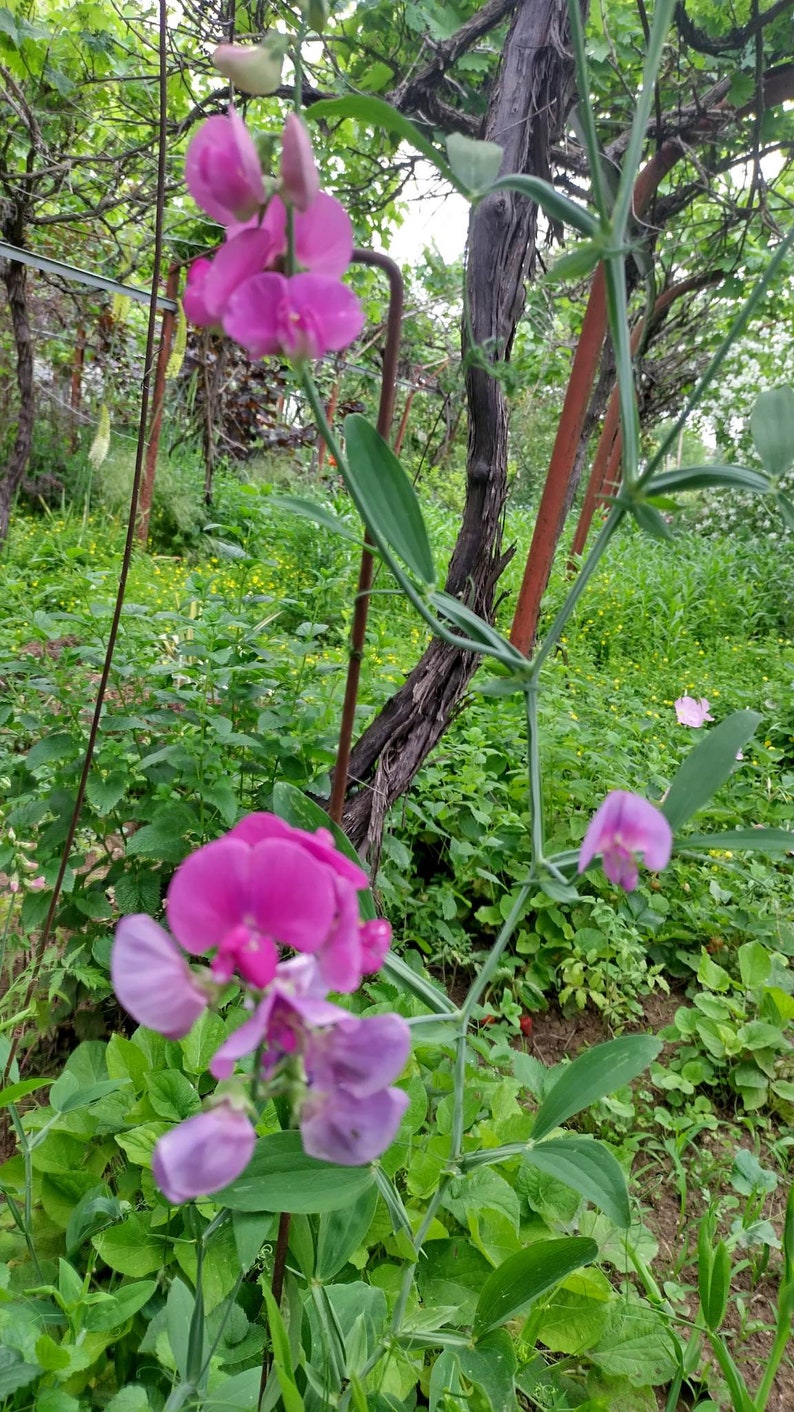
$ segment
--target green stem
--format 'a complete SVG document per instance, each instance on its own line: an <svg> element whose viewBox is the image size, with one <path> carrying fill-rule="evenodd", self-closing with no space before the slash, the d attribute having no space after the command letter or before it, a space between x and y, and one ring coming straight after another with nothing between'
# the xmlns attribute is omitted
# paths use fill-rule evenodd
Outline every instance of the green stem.
<svg viewBox="0 0 794 1412"><path fill-rule="evenodd" d="M470 986L462 1008L465 1025L470 1022L475 1008L497 969L503 953L519 922L527 899L536 884L533 876L521 887L509 914L481 970Z"/></svg>
<svg viewBox="0 0 794 1412"><path fill-rule="evenodd" d="M32 1150L23 1127L16 1105L12 1103L8 1105L9 1112L23 1155L25 1184L24 1195L24 1234L25 1242L39 1281L43 1282L42 1273L32 1236Z"/></svg>
<svg viewBox="0 0 794 1412"><path fill-rule="evenodd" d="M764 1412L779 1366L788 1346L791 1331L792 1315L790 1301L783 1298L783 1291L781 1291L775 1337L762 1380L752 1405L759 1412Z"/></svg>
<svg viewBox="0 0 794 1412"><path fill-rule="evenodd" d="M750 1399L746 1386L727 1347L719 1334L711 1332L709 1338L713 1351L727 1384L735 1412L754 1412L754 1405Z"/></svg>
<svg viewBox="0 0 794 1412"><path fill-rule="evenodd" d="M625 507L616 503L612 508L593 544L591 550L547 634L532 661L533 677L537 678L543 664L556 645L575 607L604 552L610 539L626 513Z"/></svg>
<svg viewBox="0 0 794 1412"><path fill-rule="evenodd" d="M526 687L525 700L527 724L529 789L530 803L532 861L535 868L541 867L545 852L543 809L542 777L537 706L538 686L536 678Z"/></svg>

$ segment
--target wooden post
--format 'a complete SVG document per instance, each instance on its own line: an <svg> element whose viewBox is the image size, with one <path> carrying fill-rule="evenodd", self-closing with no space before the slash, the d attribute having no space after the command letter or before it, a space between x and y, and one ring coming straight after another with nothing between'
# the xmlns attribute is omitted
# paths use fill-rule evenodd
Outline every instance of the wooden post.
<svg viewBox="0 0 794 1412"><path fill-rule="evenodd" d="M162 318L161 333L157 357L153 395L153 403L138 512L137 538L142 545L146 544L148 537L163 411L166 371L171 351L176 315L171 309L164 309ZM178 296L180 265L174 264L170 267L166 283L166 296L175 301Z"/></svg>

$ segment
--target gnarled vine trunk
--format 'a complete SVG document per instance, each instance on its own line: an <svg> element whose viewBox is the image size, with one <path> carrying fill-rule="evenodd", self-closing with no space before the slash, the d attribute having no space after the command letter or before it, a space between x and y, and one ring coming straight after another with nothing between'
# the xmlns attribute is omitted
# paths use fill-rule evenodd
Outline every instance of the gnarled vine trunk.
<svg viewBox="0 0 794 1412"><path fill-rule="evenodd" d="M471 211L468 240L467 291L474 342L489 353L494 373L473 362L465 374L469 424L466 500L462 524L448 570L446 588L486 617L492 618L495 586L510 555L502 552L502 522L507 489L507 409L498 366L508 360L524 296L524 281L534 262L538 208L525 198L506 191L487 198ZM400 690L390 700L353 748L350 770L353 793L346 805L343 824L352 840L378 854L385 812L406 791L425 758L444 732L475 671L478 659L434 639ZM549 149L560 133L571 96L572 76L566 0L522 0L513 17L482 135L504 147L503 171L549 176Z"/></svg>

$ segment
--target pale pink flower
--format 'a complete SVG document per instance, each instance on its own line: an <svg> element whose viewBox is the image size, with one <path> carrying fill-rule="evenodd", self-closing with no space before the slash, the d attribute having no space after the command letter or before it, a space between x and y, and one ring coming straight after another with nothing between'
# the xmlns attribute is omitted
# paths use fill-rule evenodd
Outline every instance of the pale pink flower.
<svg viewBox="0 0 794 1412"><path fill-rule="evenodd" d="M207 995L193 975L169 934L145 913L123 917L118 925L111 953L111 977L114 990L121 1005L140 1023L171 1039L178 1039L187 1034L208 1003Z"/></svg>
<svg viewBox="0 0 794 1412"><path fill-rule="evenodd" d="M224 1101L179 1124L159 1139L152 1154L152 1172L157 1185L172 1204L180 1204L200 1196L211 1194L225 1187L244 1171L252 1157L256 1139L255 1131L247 1115L229 1101Z"/></svg>
<svg viewBox="0 0 794 1412"><path fill-rule="evenodd" d="M698 700L687 695L683 695L675 701L675 707L678 723L692 728L699 728L707 721L713 721L713 717L709 712L709 702L705 697Z"/></svg>
<svg viewBox="0 0 794 1412"><path fill-rule="evenodd" d="M669 823L662 813L642 797L626 791L614 791L607 796L597 811L588 828L581 848L578 871L583 873L596 854L601 853L605 873L609 880L627 891L633 890L639 881L636 855L640 855L649 869L660 870L667 866L671 856L673 837Z"/></svg>

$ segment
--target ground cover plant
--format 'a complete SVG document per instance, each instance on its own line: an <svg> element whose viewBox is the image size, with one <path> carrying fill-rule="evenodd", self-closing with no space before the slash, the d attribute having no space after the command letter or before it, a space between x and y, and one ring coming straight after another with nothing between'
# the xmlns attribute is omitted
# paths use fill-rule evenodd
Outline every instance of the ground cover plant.
<svg viewBox="0 0 794 1412"><path fill-rule="evenodd" d="M333 504L222 479L191 559L132 553L146 419L144 405L128 524L118 537L88 505L14 525L5 558L8 612L1 631L4 745L3 1094L17 1151L3 1163L0 1385L11 1409L413 1408L767 1408L786 1354L794 1303L794 1203L784 1178L791 1106L792 641L786 575L770 547L677 534L680 496L751 491L790 526L794 513L783 480L794 455L794 391L769 389L755 399L750 430L761 469L717 462L662 469L691 405L643 457L626 297L636 178L675 6L659 0L646 31L643 78L616 187L602 167L580 6L566 14L591 189L587 205L510 166L501 145L453 134L443 151L381 100L328 99L321 115L378 123L414 144L479 211L522 195L581 237L569 269L599 269L616 368L623 472L588 554L550 584L542 617L530 555L511 628L483 597L440 587L436 563L451 523L440 508L425 510L386 437L389 417L349 413L340 436L312 375L314 362L353 343L366 321L362 299L341 279L354 255L351 221L339 199L323 191L301 110L305 35L325 29L326 5L301 6L291 38L217 49L215 66L245 93L272 95L290 48L293 104L275 146L258 146L235 107L213 114L192 136L185 163L189 194L219 228L217 250L191 265L184 306L195 325L222 329L256 358L278 355L288 362L345 491ZM350 754L357 715L376 729L402 695L389 689L422 644L466 662L447 716L482 663L463 710L392 818L374 827L395 786L386 754L371 780L355 774L368 731ZM571 1063L547 1063L527 1045L551 1005L605 1027ZM654 1150L675 1174L677 1246L657 1265L658 1233L640 1200ZM785 260L793 235L783 236L690 401L695 407ZM469 365L497 392L498 359L467 323ZM342 826L365 796L368 848L361 857ZM671 997L660 1036L649 1033L646 1012ZM160 5L161 115L165 110L165 5ZM760 1330L753 1306L761 1289L768 1304Z"/></svg>

